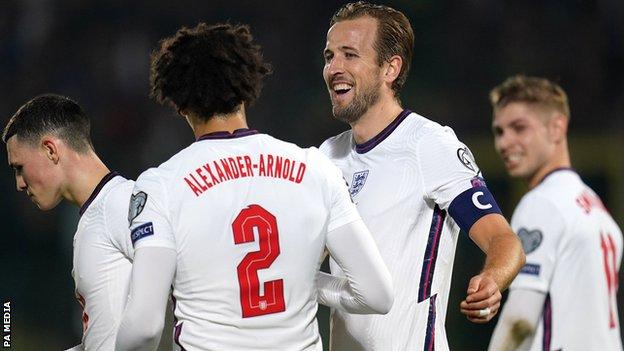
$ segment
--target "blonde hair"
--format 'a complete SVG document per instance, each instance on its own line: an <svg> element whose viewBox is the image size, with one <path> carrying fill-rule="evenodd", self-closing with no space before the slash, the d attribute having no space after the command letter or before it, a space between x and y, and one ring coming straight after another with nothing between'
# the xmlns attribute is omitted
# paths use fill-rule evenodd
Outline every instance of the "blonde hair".
<svg viewBox="0 0 624 351"><path fill-rule="evenodd" d="M489 96L491 105L495 110L502 108L511 103L516 102L521 102L533 105L553 111L558 111L570 119L570 110L566 93L559 85L547 79L538 77L530 77L522 75L517 75L507 78L504 82L492 89Z"/></svg>

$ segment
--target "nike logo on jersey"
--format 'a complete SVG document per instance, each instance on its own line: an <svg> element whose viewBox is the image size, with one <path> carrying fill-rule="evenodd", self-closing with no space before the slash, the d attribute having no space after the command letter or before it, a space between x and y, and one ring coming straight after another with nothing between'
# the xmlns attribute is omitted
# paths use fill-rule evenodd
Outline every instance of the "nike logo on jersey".
<svg viewBox="0 0 624 351"><path fill-rule="evenodd" d="M131 231L131 240L133 244L134 245L136 241L145 237L150 236L154 234L154 231L152 222L148 222L144 224L137 227Z"/></svg>

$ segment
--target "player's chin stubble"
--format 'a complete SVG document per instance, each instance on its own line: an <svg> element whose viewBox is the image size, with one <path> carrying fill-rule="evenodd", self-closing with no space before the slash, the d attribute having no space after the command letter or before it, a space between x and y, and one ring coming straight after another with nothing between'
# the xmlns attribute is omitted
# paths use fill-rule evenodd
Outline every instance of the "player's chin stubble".
<svg viewBox="0 0 624 351"><path fill-rule="evenodd" d="M381 85L381 81L377 83L379 84L364 88L360 94L354 94L353 100L345 106L341 107L334 104L333 105L332 111L335 118L343 122L351 124L357 121L367 111L369 107L375 104L379 99L379 89Z"/></svg>

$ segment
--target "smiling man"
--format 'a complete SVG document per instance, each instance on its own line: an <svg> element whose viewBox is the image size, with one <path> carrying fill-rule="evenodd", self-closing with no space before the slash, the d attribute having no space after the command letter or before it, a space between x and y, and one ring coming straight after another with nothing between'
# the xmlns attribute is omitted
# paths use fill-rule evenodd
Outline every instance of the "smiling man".
<svg viewBox="0 0 624 351"><path fill-rule="evenodd" d="M352 129L324 142L321 149L341 170L350 187L350 192L364 221L371 231L395 282L395 302L390 312L383 316L360 316L337 310L332 311L331 345L333 350L448 350L444 325L456 244L461 227L487 255L484 270L469 281L466 299L461 304L461 310L472 322L485 323L496 314L500 305L501 294L525 262L520 242L500 212L468 148L458 140L451 128L442 126L401 106L399 92L406 80L412 57L414 36L408 19L401 13L389 7L358 2L344 5L332 18L324 52L325 62L323 74L331 100L333 113L336 118L349 124ZM332 273L343 274L335 262L330 261Z"/></svg>
<svg viewBox="0 0 624 351"><path fill-rule="evenodd" d="M127 216L130 198L134 182L111 172L95 153L90 137L90 122L82 108L71 99L58 95L48 94L35 97L22 106L7 123L2 136L7 148L9 165L14 169L17 191L25 191L38 208L45 211L53 208L64 199L80 208L80 218L74 239L73 266L72 274L76 284L76 296L83 309L83 333L82 344L71 350L113 350L115 334L126 300L130 278L133 250L129 235Z"/></svg>
<svg viewBox="0 0 624 351"><path fill-rule="evenodd" d="M491 341L489 350L622 350L616 298L618 274L622 256L622 233L598 197L581 179L571 166L566 135L570 116L567 96L561 87L543 78L516 76L508 79L491 91L490 99L494 112L492 125L496 147L510 176L523 179L530 190L521 200L512 217L512 226L521 238L527 257L527 263L510 286L510 292Z"/></svg>

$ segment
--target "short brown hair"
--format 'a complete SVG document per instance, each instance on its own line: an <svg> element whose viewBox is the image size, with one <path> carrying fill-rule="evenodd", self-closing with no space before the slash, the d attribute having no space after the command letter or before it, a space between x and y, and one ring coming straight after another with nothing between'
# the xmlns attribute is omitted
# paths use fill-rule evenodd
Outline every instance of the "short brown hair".
<svg viewBox="0 0 624 351"><path fill-rule="evenodd" d="M264 61L260 46L256 44L247 25L234 25L227 23L211 25L199 23L195 28L180 28L173 36L162 40L159 48L151 54L151 96L158 102L162 104L168 103L179 111L187 109L197 114L200 119L207 120L216 114L226 114L234 112L242 102L249 106L260 96L263 78L272 71L270 65Z"/></svg>
<svg viewBox="0 0 624 351"><path fill-rule="evenodd" d="M414 40L414 34L410 22L404 14L388 6L371 4L363 1L357 1L359 2L349 3L341 7L333 16L330 23L331 26L338 22L368 16L376 19L378 23L377 33L377 37L373 46L378 56L378 64L380 65L384 62L389 60L392 56L397 55L401 57L403 61L400 73L392 85L392 89L397 97L406 80L410 67L413 54Z"/></svg>
<svg viewBox="0 0 624 351"><path fill-rule="evenodd" d="M490 100L491 104L494 109L500 109L513 102L521 102L560 112L568 118L570 118L570 110L566 93L559 85L547 79L538 77L532 77L521 75L517 75L508 78L502 83L494 88L490 93Z"/></svg>
<svg viewBox="0 0 624 351"><path fill-rule="evenodd" d="M7 143L10 138L14 136L19 140L33 146L37 144L45 134L52 134L65 141L70 148L79 153L84 154L94 149L90 136L90 122L82 107L68 97L54 94L43 94L33 98L20 107L7 123L2 134L2 142Z"/></svg>

